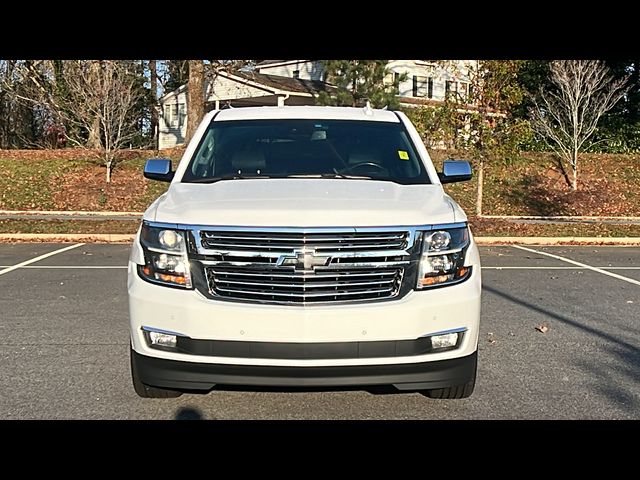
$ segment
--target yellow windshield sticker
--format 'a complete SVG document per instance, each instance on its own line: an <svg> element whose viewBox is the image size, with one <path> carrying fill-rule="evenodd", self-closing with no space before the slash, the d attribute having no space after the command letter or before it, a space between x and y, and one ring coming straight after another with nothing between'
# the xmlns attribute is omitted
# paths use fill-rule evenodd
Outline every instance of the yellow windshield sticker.
<svg viewBox="0 0 640 480"><path fill-rule="evenodd" d="M407 151L402 150L398 150L398 154L400 159L403 160L409 160L409 156Z"/></svg>

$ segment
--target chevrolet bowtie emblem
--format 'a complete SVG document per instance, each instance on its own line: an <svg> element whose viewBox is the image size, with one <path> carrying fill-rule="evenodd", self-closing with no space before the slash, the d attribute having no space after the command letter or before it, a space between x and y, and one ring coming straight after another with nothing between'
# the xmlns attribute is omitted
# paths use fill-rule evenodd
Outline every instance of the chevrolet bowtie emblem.
<svg viewBox="0 0 640 480"><path fill-rule="evenodd" d="M314 250L294 250L292 254L281 255L278 259L276 266L289 267L293 266L297 270L314 270L315 267L328 265L331 260L331 257L317 255Z"/></svg>

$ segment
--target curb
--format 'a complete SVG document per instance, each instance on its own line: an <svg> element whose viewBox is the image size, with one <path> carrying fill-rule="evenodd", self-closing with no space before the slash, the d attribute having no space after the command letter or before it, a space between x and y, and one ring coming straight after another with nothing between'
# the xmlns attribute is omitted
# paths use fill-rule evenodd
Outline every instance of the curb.
<svg viewBox="0 0 640 480"><path fill-rule="evenodd" d="M640 221L640 217L636 216L568 216L558 215L546 216L524 215L479 215L478 219L492 219L515 220L565 220L574 221L578 220L595 221Z"/></svg>
<svg viewBox="0 0 640 480"><path fill-rule="evenodd" d="M510 245L514 244L525 245L640 245L640 237L510 237L489 236L485 237L475 237L477 245Z"/></svg>
<svg viewBox="0 0 640 480"><path fill-rule="evenodd" d="M514 244L525 245L640 245L640 237L519 237L481 236L475 238L477 244L482 246L495 245L510 245ZM8 242L13 241L19 242L23 241L44 242L75 242L98 243L131 243L137 234L49 234L27 233L0 233L0 241Z"/></svg>

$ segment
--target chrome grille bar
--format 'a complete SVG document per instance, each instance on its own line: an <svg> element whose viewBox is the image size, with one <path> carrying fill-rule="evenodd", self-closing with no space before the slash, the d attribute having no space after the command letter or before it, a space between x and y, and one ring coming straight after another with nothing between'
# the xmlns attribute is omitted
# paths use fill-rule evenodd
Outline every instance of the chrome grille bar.
<svg viewBox="0 0 640 480"><path fill-rule="evenodd" d="M200 227L192 231L206 280L209 294L214 298L251 302L306 305L312 303L331 303L389 299L398 295L401 289L405 270L409 265L415 232L409 229L374 228L356 229L343 228L297 229L279 229ZM305 263L304 259L317 262Z"/></svg>
<svg viewBox="0 0 640 480"><path fill-rule="evenodd" d="M274 232L233 232L201 230L199 239L202 247L207 250L228 250L235 251L288 252L296 249L311 248L316 251L329 252L346 252L392 250L404 250L408 247L409 232L346 232L342 233L330 232L325 233L291 232L286 233Z"/></svg>

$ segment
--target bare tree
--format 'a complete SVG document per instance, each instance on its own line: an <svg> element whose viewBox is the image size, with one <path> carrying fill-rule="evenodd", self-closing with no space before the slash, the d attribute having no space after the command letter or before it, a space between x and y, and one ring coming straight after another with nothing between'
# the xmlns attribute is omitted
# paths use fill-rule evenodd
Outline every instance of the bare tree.
<svg viewBox="0 0 640 480"><path fill-rule="evenodd" d="M201 60L189 60L189 77L187 103L187 130L185 143L189 142L198 126L204 116L205 110L205 79L204 62Z"/></svg>
<svg viewBox="0 0 640 480"><path fill-rule="evenodd" d="M97 139L100 153L106 167L106 181L110 183L112 170L117 160L118 151L133 139L137 132L138 118L130 113L143 93L135 87L135 77L123 61L100 61L97 69L92 61L67 61L65 67L66 86L68 93L64 100L63 110L70 123L91 132L97 122L99 126L99 135ZM84 146L81 140L69 136L71 141L79 146Z"/></svg>
<svg viewBox="0 0 640 480"><path fill-rule="evenodd" d="M42 118L41 123L57 128L51 129L70 143L88 150L92 156L96 151L106 167L106 181L111 182L111 174L117 160L118 152L137 135L139 119L133 109L144 93L136 85L136 73L129 70L132 62L120 61L34 61L29 60L17 62L13 73L22 89L8 87L5 81L3 85L15 100L27 105Z"/></svg>
<svg viewBox="0 0 640 480"><path fill-rule="evenodd" d="M601 116L612 108L627 92L627 78L614 79L604 62L593 60L553 61L550 66L550 78L552 89L540 90L539 99L534 99L534 105L531 110L532 128L541 135L549 146L559 157L561 167L573 191L577 190L578 168L578 154L595 132ZM572 171L572 179L570 183L563 164L568 162Z"/></svg>
<svg viewBox="0 0 640 480"><path fill-rule="evenodd" d="M157 105L158 97L157 99L158 85L157 60L149 60L148 64L150 75L150 101L151 105L150 126L153 144L156 149L158 148L157 138L158 140L158 127L159 123Z"/></svg>

